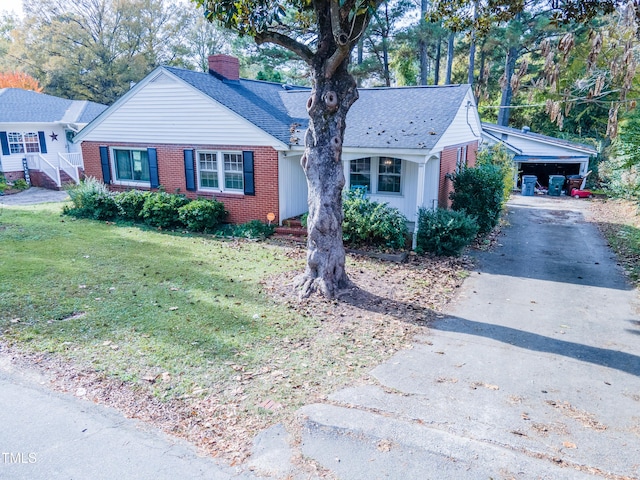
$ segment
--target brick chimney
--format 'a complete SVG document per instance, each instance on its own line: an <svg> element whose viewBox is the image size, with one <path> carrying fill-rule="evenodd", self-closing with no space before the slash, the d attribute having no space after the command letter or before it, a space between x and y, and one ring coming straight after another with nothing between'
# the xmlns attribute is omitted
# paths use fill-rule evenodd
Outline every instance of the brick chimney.
<svg viewBox="0 0 640 480"><path fill-rule="evenodd" d="M222 77L228 80L239 80L239 59L235 57L223 54L218 54L208 56L209 73Z"/></svg>

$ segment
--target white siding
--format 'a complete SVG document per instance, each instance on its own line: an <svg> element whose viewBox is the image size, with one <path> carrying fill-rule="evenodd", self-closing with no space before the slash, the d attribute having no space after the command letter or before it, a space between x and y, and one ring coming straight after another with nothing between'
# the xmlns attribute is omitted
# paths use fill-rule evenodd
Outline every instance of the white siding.
<svg viewBox="0 0 640 480"><path fill-rule="evenodd" d="M519 136L508 135L504 139L501 133L497 132L493 135L507 142L522 151L523 155L542 156L574 156L585 155L575 150L556 145L552 145L531 139L524 138Z"/></svg>
<svg viewBox="0 0 640 480"><path fill-rule="evenodd" d="M15 124L0 124L0 131L11 132L20 132L22 133L43 131L45 134L47 153L41 155L54 165L57 165L58 159L58 153L67 153L68 148L64 130L62 126L55 124L41 124L17 123ZM22 160L25 156L24 153L5 155L0 151L0 162L3 172L23 171ZM57 135L57 139L52 141L51 134L53 133Z"/></svg>
<svg viewBox="0 0 640 480"><path fill-rule="evenodd" d="M196 144L278 146L279 142L265 132L190 86L161 71L158 76L142 86L112 111L82 139L86 141Z"/></svg>
<svg viewBox="0 0 640 480"><path fill-rule="evenodd" d="M425 180L425 192L423 204L424 207L430 209L437 209L438 204L440 173L440 156L430 157L426 165Z"/></svg>
<svg viewBox="0 0 640 480"><path fill-rule="evenodd" d="M306 177L300 163L301 154L293 156L290 154L286 157L281 153L278 160L279 196L279 217L280 221L302 214L308 211L308 205L307 201L308 191Z"/></svg>
<svg viewBox="0 0 640 480"><path fill-rule="evenodd" d="M453 120L445 132L432 150L435 151L440 151L447 146L462 144L480 140L482 129L474 99L470 89L466 96L463 100Z"/></svg>

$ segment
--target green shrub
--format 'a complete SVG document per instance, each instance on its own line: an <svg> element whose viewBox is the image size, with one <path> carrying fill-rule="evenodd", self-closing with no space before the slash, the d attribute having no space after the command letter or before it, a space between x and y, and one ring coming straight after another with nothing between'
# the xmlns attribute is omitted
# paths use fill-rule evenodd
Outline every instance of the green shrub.
<svg viewBox="0 0 640 480"><path fill-rule="evenodd" d="M478 225L480 234L488 233L498 223L503 204L503 194L504 190L503 173L499 166L486 164L478 167L462 169L459 173L452 175L454 190L450 195L453 210L462 211L475 218Z"/></svg>
<svg viewBox="0 0 640 480"><path fill-rule="evenodd" d="M213 232L222 222L228 214L224 207L223 203L215 200L203 199L197 199L182 206L178 209L179 219L189 230L199 232Z"/></svg>
<svg viewBox="0 0 640 480"><path fill-rule="evenodd" d="M118 193L113 197L118 208L118 213L120 218L136 222L143 220L142 211L146 199L151 193L137 190L129 190L129 191Z"/></svg>
<svg viewBox="0 0 640 480"><path fill-rule="evenodd" d="M62 213L80 218L88 218L98 220L113 220L118 214L118 209L112 195L104 184L100 181L92 177L88 177L80 184L69 189L68 192L73 206L64 205Z"/></svg>
<svg viewBox="0 0 640 480"><path fill-rule="evenodd" d="M480 150L477 155L476 166L480 167L486 165L495 165L501 170L503 181L503 197L502 199L503 205L507 202L515 186L515 177L516 169L513 157L502 144L497 144L492 147Z"/></svg>
<svg viewBox="0 0 640 480"><path fill-rule="evenodd" d="M405 247L407 233L406 218L397 209L384 204L369 200L361 189L355 189L346 192L343 201L344 216L343 225L343 240L352 246L374 246L383 248L400 249Z"/></svg>
<svg viewBox="0 0 640 480"><path fill-rule="evenodd" d="M183 195L176 195L160 191L158 192L149 193L143 205L141 216L147 224L165 229L179 228L184 226L180 219L179 213L179 209L191 201Z"/></svg>
<svg viewBox="0 0 640 480"><path fill-rule="evenodd" d="M461 211L439 209L434 211L421 208L418 213L417 252L421 254L427 252L442 256L452 256L459 255L463 249L473 241L478 232L478 226L474 218Z"/></svg>
<svg viewBox="0 0 640 480"><path fill-rule="evenodd" d="M253 239L264 239L275 233L275 226L266 224L258 220L253 220L243 224L222 224L214 233L220 236Z"/></svg>
<svg viewBox="0 0 640 480"><path fill-rule="evenodd" d="M301 226L305 228L307 227L308 217L308 212L307 212L300 216L300 218Z"/></svg>
<svg viewBox="0 0 640 480"><path fill-rule="evenodd" d="M29 188L29 184L27 183L25 179L20 178L20 179L15 180L13 183L13 188L20 190L25 190Z"/></svg>

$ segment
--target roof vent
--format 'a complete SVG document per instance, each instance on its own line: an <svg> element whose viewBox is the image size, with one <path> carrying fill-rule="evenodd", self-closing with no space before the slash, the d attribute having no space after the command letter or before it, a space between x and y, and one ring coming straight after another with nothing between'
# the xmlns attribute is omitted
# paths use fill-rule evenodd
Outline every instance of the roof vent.
<svg viewBox="0 0 640 480"><path fill-rule="evenodd" d="M523 134L524 133L529 133L530 131L530 127L526 126L523 126L521 130Z"/></svg>

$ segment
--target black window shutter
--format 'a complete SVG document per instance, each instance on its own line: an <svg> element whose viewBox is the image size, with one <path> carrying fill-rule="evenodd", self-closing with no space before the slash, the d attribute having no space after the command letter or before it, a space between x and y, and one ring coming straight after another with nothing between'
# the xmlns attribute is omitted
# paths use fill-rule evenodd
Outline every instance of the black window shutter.
<svg viewBox="0 0 640 480"><path fill-rule="evenodd" d="M10 151L8 141L7 132L2 131L1 133L0 131L0 141L3 155L10 155Z"/></svg>
<svg viewBox="0 0 640 480"><path fill-rule="evenodd" d="M47 152L46 141L45 136L45 132L39 130L38 134L40 147L40 152L46 154Z"/></svg>
<svg viewBox="0 0 640 480"><path fill-rule="evenodd" d="M255 195L254 172L254 151L243 151L243 165L244 187L244 195Z"/></svg>
<svg viewBox="0 0 640 480"><path fill-rule="evenodd" d="M100 146L100 156L103 179L104 183L107 184L111 183L111 175L109 163L108 150L107 146Z"/></svg>
<svg viewBox="0 0 640 480"><path fill-rule="evenodd" d="M154 148L147 148L148 156L149 167L150 181L150 188L159 188L159 176L157 158L157 150Z"/></svg>
<svg viewBox="0 0 640 480"><path fill-rule="evenodd" d="M186 184L186 188L188 191L192 191L196 190L195 184L194 159L194 150L184 150L184 163Z"/></svg>

